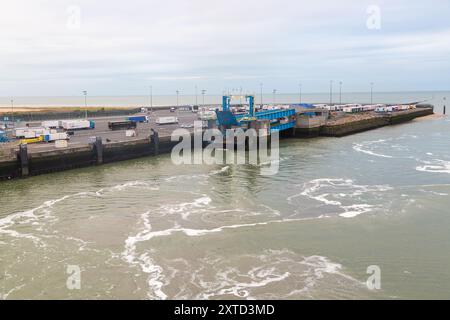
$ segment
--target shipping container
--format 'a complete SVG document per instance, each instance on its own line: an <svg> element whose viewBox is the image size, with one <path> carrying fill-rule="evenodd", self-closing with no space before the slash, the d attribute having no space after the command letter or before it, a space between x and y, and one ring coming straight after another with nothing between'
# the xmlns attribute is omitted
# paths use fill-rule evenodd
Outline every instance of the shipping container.
<svg viewBox="0 0 450 320"><path fill-rule="evenodd" d="M30 127L26 127L24 128L16 128L13 133L16 138L33 138L50 133L48 129L38 127L34 128Z"/></svg>
<svg viewBox="0 0 450 320"><path fill-rule="evenodd" d="M66 132L63 132L59 133L53 133L46 135L42 136L44 137L44 141L49 142L60 140L68 140L69 138L68 134Z"/></svg>
<svg viewBox="0 0 450 320"><path fill-rule="evenodd" d="M127 120L137 122L142 123L146 122L146 124L149 120L148 116L131 116L127 118Z"/></svg>
<svg viewBox="0 0 450 320"><path fill-rule="evenodd" d="M51 120L49 121L44 121L41 123L42 127L47 128L58 128L59 126L59 121L57 120Z"/></svg>
<svg viewBox="0 0 450 320"><path fill-rule="evenodd" d="M156 120L156 124L160 125L169 124L173 124L178 123L178 118L176 117L166 116L168 117L158 117Z"/></svg>
<svg viewBox="0 0 450 320"><path fill-rule="evenodd" d="M108 122L108 125L109 129L114 130L124 130L135 129L136 127L136 122L128 120L124 121L112 121Z"/></svg>
<svg viewBox="0 0 450 320"><path fill-rule="evenodd" d="M65 120L61 121L61 127L66 130L77 130L90 129L94 129L95 127L95 122L91 120Z"/></svg>

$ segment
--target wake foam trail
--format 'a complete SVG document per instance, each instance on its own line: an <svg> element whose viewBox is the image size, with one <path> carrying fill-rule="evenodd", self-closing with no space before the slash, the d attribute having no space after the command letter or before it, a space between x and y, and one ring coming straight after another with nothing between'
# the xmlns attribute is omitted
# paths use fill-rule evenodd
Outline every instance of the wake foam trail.
<svg viewBox="0 0 450 320"><path fill-rule="evenodd" d="M137 246L140 242L147 241L149 232L151 234L152 227L149 220L149 216L150 212L146 212L141 215L141 219L145 229L134 236L128 237L125 242L125 248L122 254L122 259L131 265L138 266L144 273L148 274L147 282L152 292L147 293L150 299L166 299L167 295L163 292L162 288L164 284L164 276L162 267L154 263L153 259L150 257L148 252L139 255L137 252Z"/></svg>
<svg viewBox="0 0 450 320"><path fill-rule="evenodd" d="M156 251L153 249L147 250L142 253L138 252L138 247L140 243L146 242L159 237L167 237L179 233L183 234L190 237L198 237L222 232L226 230L263 226L270 224L310 220L310 218L296 219L284 219L242 224L238 224L226 225L209 229L203 229L183 228L176 223L174 227L161 230L154 230L150 220L153 212L147 211L140 216L140 223L144 228L135 235L129 236L125 241L124 249L121 255L123 260L130 265L138 268L147 275L147 281L150 291L147 296L152 299L166 299L167 295L162 289L169 281L164 274L163 268L155 262L151 255Z"/></svg>
<svg viewBox="0 0 450 320"><path fill-rule="evenodd" d="M326 206L334 206L344 211L338 214L340 216L346 218L352 218L364 213L380 208L379 204L374 205L366 203L354 203L355 200L364 201L366 200L361 198L378 197L381 193L393 189L389 186L385 185L356 185L352 179L337 179L323 178L321 179L314 179L300 186L304 189L299 193L295 194L287 198L288 203L292 204L296 198L305 197L319 202Z"/></svg>
<svg viewBox="0 0 450 320"><path fill-rule="evenodd" d="M59 198L45 201L40 205L34 208L28 210L10 214L0 219L0 234L5 234L15 238L24 238L32 240L36 246L45 246L44 241L35 235L26 233L21 233L15 230L8 229L19 224L37 225L41 219L50 217L54 205L72 198L85 197L101 197L108 193L122 191L127 189L136 187L141 188L151 188L153 191L155 187L148 184L148 183L141 181L131 181L125 183L116 185L111 187L103 188L93 192L80 192L69 195L65 195Z"/></svg>
<svg viewBox="0 0 450 320"><path fill-rule="evenodd" d="M371 150L370 147L374 145L386 142L388 140L384 140L383 139L379 140L373 141L368 141L360 143L356 143L353 145L353 149L358 152L364 153L373 156L385 158L393 158L393 156L377 153Z"/></svg>
<svg viewBox="0 0 450 320"><path fill-rule="evenodd" d="M224 299L232 297L243 299L280 299L314 297L319 288L324 286L330 289L340 291L339 287L363 289L363 284L357 280L345 274L341 265L331 261L326 257L317 255L303 256L286 249L278 250L267 249L258 254L238 254L225 257L216 254L207 256L196 263L192 262L188 273L180 275L187 279L174 298L215 299Z"/></svg>
<svg viewBox="0 0 450 320"><path fill-rule="evenodd" d="M191 202L187 202L176 204L162 205L159 210L164 214L179 214L183 220L187 220L190 215L193 211L197 211L202 208L208 208L212 200L211 198L204 194L202 197L198 198Z"/></svg>
<svg viewBox="0 0 450 320"><path fill-rule="evenodd" d="M450 173L450 161L447 161L439 159L435 159L431 161L419 161L423 163L425 165L417 166L415 168L417 171L435 173Z"/></svg>

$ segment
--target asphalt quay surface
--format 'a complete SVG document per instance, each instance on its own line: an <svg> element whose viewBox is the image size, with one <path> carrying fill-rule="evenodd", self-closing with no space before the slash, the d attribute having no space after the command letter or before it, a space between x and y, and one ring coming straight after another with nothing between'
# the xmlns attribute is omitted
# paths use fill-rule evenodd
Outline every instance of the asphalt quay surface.
<svg viewBox="0 0 450 320"><path fill-rule="evenodd" d="M190 126L187 130L192 131L193 122L198 120L198 114L191 111L179 111L171 112L168 110L157 110L152 112L135 114L138 115L146 115L150 118L148 123L137 123L136 132L136 137L126 137L125 130L111 130L108 126L108 122L125 120L131 115L91 118L87 119L95 121L95 129L75 130L68 143L68 148L86 145L90 143L91 137L101 137L104 143L111 143L121 141L130 141L139 139L148 138L151 134L151 128L158 132L159 136L170 136L175 129ZM28 144L28 148L29 152L51 151L56 149L53 142L49 143L42 142L38 143ZM178 124L170 124L160 125L156 124L156 118L166 116L174 116L178 117ZM25 127L27 122L23 122L17 127ZM41 123L32 122L33 127Z"/></svg>

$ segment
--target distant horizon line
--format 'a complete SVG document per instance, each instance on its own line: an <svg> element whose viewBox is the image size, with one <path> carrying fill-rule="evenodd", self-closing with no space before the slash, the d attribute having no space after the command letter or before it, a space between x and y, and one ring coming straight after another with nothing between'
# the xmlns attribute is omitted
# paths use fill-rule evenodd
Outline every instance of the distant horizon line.
<svg viewBox="0 0 450 320"><path fill-rule="evenodd" d="M45 97L57 98L78 97L83 96L81 92L80 95L38 95L6 96L0 96L1 99L28 98L40 97L44 98ZM431 93L446 92L450 92L450 88L449 90L415 90L393 91L373 91L373 94L382 93ZM118 95L90 95L88 90L88 96L93 97L132 97L151 96L148 94L140 94ZM370 94L370 91L342 91L342 94ZM330 91L326 92L302 92L301 95L324 94L329 95ZM276 95L299 95L299 92L279 92L277 91ZM152 96L176 96L176 93L170 94L164 93L166 94L152 94ZM209 94L205 94L205 96L221 96L225 93L211 93ZM194 93L181 94L178 96L196 96L195 91ZM250 94L254 94L254 95L259 97L260 93L256 93L242 92L242 95ZM263 92L263 95L273 95L273 92ZM240 93L231 92L227 94L234 95L241 95ZM339 94L339 90L333 90L333 95ZM201 93L197 93L198 97L202 95Z"/></svg>

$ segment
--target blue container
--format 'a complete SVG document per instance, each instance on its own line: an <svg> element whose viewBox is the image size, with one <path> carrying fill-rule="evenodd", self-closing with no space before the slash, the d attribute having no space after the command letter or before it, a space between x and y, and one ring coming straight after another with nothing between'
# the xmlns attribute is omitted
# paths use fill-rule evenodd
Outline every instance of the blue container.
<svg viewBox="0 0 450 320"><path fill-rule="evenodd" d="M147 116L130 116L132 117L128 117L127 120L135 122L147 122Z"/></svg>

